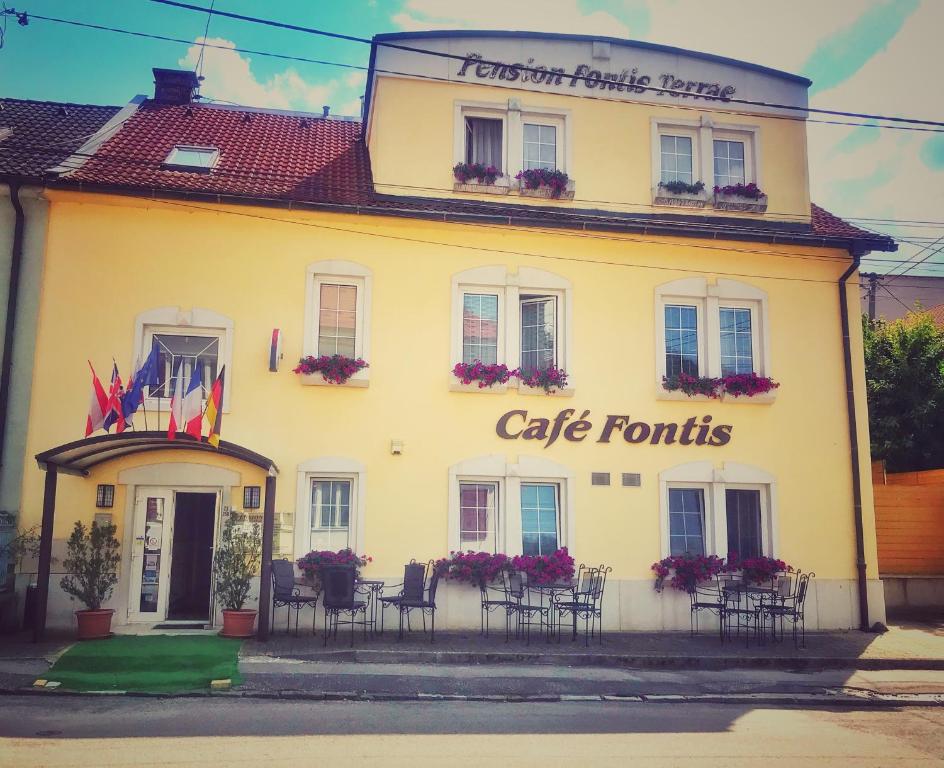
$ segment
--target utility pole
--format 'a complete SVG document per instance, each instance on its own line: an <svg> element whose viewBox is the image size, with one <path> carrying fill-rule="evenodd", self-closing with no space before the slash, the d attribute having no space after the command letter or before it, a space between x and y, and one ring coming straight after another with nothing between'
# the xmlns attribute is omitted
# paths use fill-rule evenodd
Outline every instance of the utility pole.
<svg viewBox="0 0 944 768"><path fill-rule="evenodd" d="M875 320L876 300L876 295L877 287L881 278L880 274L874 273L862 273L860 277L867 278L869 282L868 289L868 314L870 322Z"/></svg>

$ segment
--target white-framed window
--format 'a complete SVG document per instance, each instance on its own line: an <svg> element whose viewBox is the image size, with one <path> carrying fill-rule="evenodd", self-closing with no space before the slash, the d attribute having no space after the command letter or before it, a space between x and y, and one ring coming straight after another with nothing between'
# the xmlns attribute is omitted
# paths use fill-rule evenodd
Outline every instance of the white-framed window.
<svg viewBox="0 0 944 768"><path fill-rule="evenodd" d="M776 520L776 480L770 473L750 465L726 461L719 470L712 462L692 462L673 467L660 473L662 556L690 553L723 557L779 556Z"/></svg>
<svg viewBox="0 0 944 768"><path fill-rule="evenodd" d="M363 552L363 524L366 501L366 467L356 460L340 457L324 457L309 460L298 465L294 547L297 558L313 550L335 550L350 548L359 553Z"/></svg>
<svg viewBox="0 0 944 768"><path fill-rule="evenodd" d="M539 168L569 172L572 150L570 143L570 110L522 104L520 99L513 98L503 102L483 102L455 101L454 162L479 162L497 167L508 177L514 177L519 171L531 168Z"/></svg>
<svg viewBox="0 0 944 768"><path fill-rule="evenodd" d="M766 292L752 285L738 281L719 278L713 285L705 278L685 278L657 286L655 293L655 315L657 351L656 378L659 396L670 399L677 393L667 393L662 387L662 377L674 377L683 372L689 375L718 377L739 373L756 373L761 376L772 376L769 338L768 301ZM755 403L775 398L775 390L766 395L749 399Z"/></svg>
<svg viewBox="0 0 944 768"><path fill-rule="evenodd" d="M303 349L306 356L338 355L370 361L370 319L372 284L372 273L368 268L354 262L339 260L328 260L310 264L306 271L306 300ZM364 386L369 381L369 366L357 372L346 384L353 386ZM309 383L319 383L320 377L314 376Z"/></svg>
<svg viewBox="0 0 944 768"><path fill-rule="evenodd" d="M163 164L164 168L170 170L209 173L217 164L220 156L219 148L210 146L176 145L171 151Z"/></svg>
<svg viewBox="0 0 944 768"><path fill-rule="evenodd" d="M503 266L475 268L457 274L452 277L452 336L450 369L457 362L471 363L478 359L485 363L503 363L511 369L520 367L531 370L554 365L567 371L569 381L567 395L573 387L574 379L570 364L572 341L573 293L570 281L554 273L522 266L515 275Z"/></svg>
<svg viewBox="0 0 944 768"><path fill-rule="evenodd" d="M660 180L664 182L681 181L688 184L692 184L699 179L694 179L695 171L694 153L695 139L689 135L660 134Z"/></svg>
<svg viewBox="0 0 944 768"><path fill-rule="evenodd" d="M574 474L569 468L542 457L523 455L518 457L517 463L509 463L503 455L491 455L461 461L449 468L449 550L498 551L514 554L549 554L564 545L573 550L576 512Z"/></svg>
<svg viewBox="0 0 944 768"><path fill-rule="evenodd" d="M709 191L715 186L755 183L761 187L761 168L759 152L759 130L758 126L718 123L706 115L697 120L668 120L653 117L651 123L652 161L652 184L655 191L660 182L682 181L690 185L701 181Z"/></svg>
<svg viewBox="0 0 944 768"><path fill-rule="evenodd" d="M499 481L459 481L459 551L484 551L494 553L498 551L499 505Z"/></svg>
<svg viewBox="0 0 944 768"><path fill-rule="evenodd" d="M223 412L229 412L234 379L232 361L234 323L231 318L208 309L194 308L187 310L174 306L147 310L137 315L135 321L134 347L131 359L141 364L154 348L158 354L157 376L159 384L146 388L146 408L168 410L176 376L182 377L182 389L186 390L195 367L200 365L202 393L204 401L221 368L225 365L227 373L227 385L224 389ZM133 371L128 370L125 377L129 377Z"/></svg>

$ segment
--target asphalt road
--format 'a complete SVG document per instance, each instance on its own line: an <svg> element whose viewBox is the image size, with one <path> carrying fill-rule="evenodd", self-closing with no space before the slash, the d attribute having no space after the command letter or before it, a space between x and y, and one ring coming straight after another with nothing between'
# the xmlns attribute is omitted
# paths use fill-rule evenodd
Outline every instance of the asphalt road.
<svg viewBox="0 0 944 768"><path fill-rule="evenodd" d="M67 697L25 696L0 699L0 766L82 767L219 765L272 767L344 764L371 766L515 765L623 766L629 765L740 766L919 766L944 764L944 708L857 711L754 708L741 705L586 703L390 702L323 702L234 699L158 699L119 697Z"/></svg>

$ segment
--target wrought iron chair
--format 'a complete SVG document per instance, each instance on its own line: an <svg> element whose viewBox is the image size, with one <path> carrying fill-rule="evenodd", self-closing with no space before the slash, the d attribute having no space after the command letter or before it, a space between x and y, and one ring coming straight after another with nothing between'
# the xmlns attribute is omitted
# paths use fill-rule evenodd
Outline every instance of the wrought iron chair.
<svg viewBox="0 0 944 768"><path fill-rule="evenodd" d="M404 595L404 591L408 589L412 595L421 594L426 582L429 563L418 563L414 560L404 566L404 577L401 583L389 585L390 589L399 589L395 595L382 596L380 600L381 606L381 634L383 633L385 612L388 607L398 607Z"/></svg>
<svg viewBox="0 0 944 768"><path fill-rule="evenodd" d="M815 577L815 572L805 573L797 572L796 588L792 595L783 596L777 601L762 607L763 614L771 619L773 629L776 634L776 620L780 620L780 634L783 638L783 624L785 619L791 623L795 648L805 648L805 604L809 589L810 580Z"/></svg>
<svg viewBox="0 0 944 768"><path fill-rule="evenodd" d="M326 645L328 636L332 629L336 640L339 624L351 625L351 645L353 648L355 625L362 625L365 641L367 637L368 618L366 601L355 599L355 570L353 565L326 565L322 569L324 624L324 645ZM350 619L345 621L340 620L340 614L350 615ZM363 614L363 621L356 621L357 613Z"/></svg>
<svg viewBox="0 0 944 768"><path fill-rule="evenodd" d="M761 637L761 608L764 603L744 590L748 587L740 578L728 576L719 581L723 603L723 607L721 611L721 631L722 641L726 638L731 640L732 626L736 634L740 637L741 629L745 630L745 643L748 648L752 634L760 641Z"/></svg>
<svg viewBox="0 0 944 768"><path fill-rule="evenodd" d="M292 563L286 559L272 560L271 566L272 588L272 609L271 626L274 631L275 615L275 609L279 607L287 607L287 615L286 633L289 633L291 612L294 608L296 614L295 635L297 636L300 610L304 607L311 606L313 611L312 634L315 635L316 609L319 593L303 595L294 582L295 575Z"/></svg>
<svg viewBox="0 0 944 768"><path fill-rule="evenodd" d="M431 643L435 642L435 627L436 597L440 575L431 562L427 564L425 571L429 575L428 584L420 582L417 590L417 581L414 579L409 582L405 581L402 595L398 604L400 619L398 640L403 638L403 620L406 615L409 629L409 615L414 610L420 610L423 618L423 631L426 632L426 614L429 613L431 617Z"/></svg>
<svg viewBox="0 0 944 768"><path fill-rule="evenodd" d="M726 603L724 587L737 579L733 576L727 575L719 575L713 583L708 585L697 585L689 592L690 602L690 634L693 636L699 632L698 614L703 611L718 615L719 620L719 640L724 641L724 614Z"/></svg>
<svg viewBox="0 0 944 768"><path fill-rule="evenodd" d="M589 646L589 640L596 633L599 642L602 646L602 608L607 578L612 569L602 565L597 568L587 569L586 573L589 580L589 592L581 592L579 583L574 601L556 603L559 625L561 615L568 612L572 615L574 627L572 640L576 639L576 626L578 617L583 617L584 625L585 645ZM597 629L597 621L601 623ZM560 632L557 639L560 640Z"/></svg>
<svg viewBox="0 0 944 768"><path fill-rule="evenodd" d="M501 610L505 613L507 626L508 620L508 601L505 597L505 591L503 587L491 587L483 582L479 583L481 603L481 622L480 633L487 637L489 633L489 617L491 613L497 610ZM500 595L500 599L495 598Z"/></svg>

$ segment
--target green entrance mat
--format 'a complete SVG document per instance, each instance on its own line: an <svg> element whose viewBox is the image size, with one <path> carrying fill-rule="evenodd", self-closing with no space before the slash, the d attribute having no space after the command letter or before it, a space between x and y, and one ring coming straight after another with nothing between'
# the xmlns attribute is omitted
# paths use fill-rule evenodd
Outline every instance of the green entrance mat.
<svg viewBox="0 0 944 768"><path fill-rule="evenodd" d="M114 636L108 639L80 642L68 649L44 677L50 681L59 682L64 689L85 691L177 692L209 688L212 680L229 679L234 686L241 682L238 670L238 653L242 641L214 636L165 635L161 636Z"/></svg>

